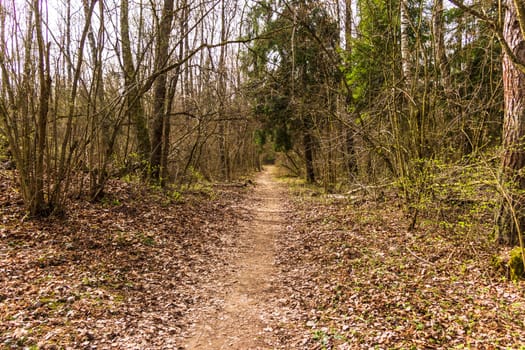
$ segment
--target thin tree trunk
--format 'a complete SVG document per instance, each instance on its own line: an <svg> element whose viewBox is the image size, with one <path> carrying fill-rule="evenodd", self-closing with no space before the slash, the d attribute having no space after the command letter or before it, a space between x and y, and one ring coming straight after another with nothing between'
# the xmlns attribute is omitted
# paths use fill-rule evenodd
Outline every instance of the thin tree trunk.
<svg viewBox="0 0 525 350"><path fill-rule="evenodd" d="M31 211L32 203L35 199L34 176L34 172L31 164L35 162L31 155L35 154L31 150L32 145L30 141L29 110L29 106L30 102L27 97L31 95L31 90L30 85L33 78L32 71L32 60L25 60L23 67L23 73L20 90L16 98L17 116L21 121L20 133L16 135L17 140L21 136L22 140L18 143L21 149L21 159L19 169L25 169L25 176L20 178L25 199ZM24 53L25 57L31 57L31 53L33 49L33 11L31 11L27 19L27 35L24 47Z"/></svg>
<svg viewBox="0 0 525 350"><path fill-rule="evenodd" d="M151 150L151 145L144 111L142 103L142 97L140 93L131 48L129 28L129 17L128 12L129 0L121 0L120 18L121 34L121 46L124 76L124 83L126 98L127 111L129 118L133 123L135 128L138 146L138 150L141 160L148 160Z"/></svg>
<svg viewBox="0 0 525 350"><path fill-rule="evenodd" d="M226 65L225 61L226 57L226 50L227 48L224 44L220 49L218 80L219 114L219 151L221 170L223 179L229 181L231 172L230 165L230 161L228 152L227 137L226 131L227 127L224 119L225 115L226 83ZM221 4L221 41L223 42L227 39L226 30L226 25L225 0L223 0Z"/></svg>
<svg viewBox="0 0 525 350"><path fill-rule="evenodd" d="M315 177L314 164L313 165L314 160L313 151L314 145L314 141L311 133L312 131L312 121L307 116L304 122L303 139L304 156L305 158L306 182L310 183L314 183L316 179Z"/></svg>
<svg viewBox="0 0 525 350"><path fill-rule="evenodd" d="M162 143L164 131L164 126L167 118L165 110L166 106L167 85L167 73L160 73L154 82L153 91L153 114L152 137L152 147L150 159L150 163L152 171L151 177L156 180L160 180L161 171L162 149ZM167 64L169 53L169 38L172 24L174 4L174 0L165 0L162 11L160 24L157 33L157 43L155 55L155 71L160 71Z"/></svg>
<svg viewBox="0 0 525 350"><path fill-rule="evenodd" d="M350 178L354 178L358 171L357 160L355 148L355 124L354 122L355 116L350 113L347 123L345 135L346 157L346 169ZM352 0L345 0L345 48L349 57L352 55L352 31L353 23L352 4ZM352 98L352 92L346 81L346 77L342 76L346 87L345 107L347 108L353 103Z"/></svg>
<svg viewBox="0 0 525 350"><path fill-rule="evenodd" d="M44 157L46 145L47 131L47 118L49 107L49 102L51 91L50 63L49 60L49 47L45 44L42 31L42 17L39 0L34 0L33 4L35 15L35 25L38 50L38 77L40 84L38 114L36 128L36 137L34 185L34 198L31 204L30 211L32 215L49 215L49 209L44 197Z"/></svg>
<svg viewBox="0 0 525 350"><path fill-rule="evenodd" d="M69 188L71 178L72 164L73 157L78 150L79 143L73 140L76 123L75 113L77 106L78 90L79 86L82 82L82 70L84 63L85 46L94 10L96 4L96 0L92 0L87 12L77 52L71 89L68 100L67 110L67 118L64 135L60 150L60 155L58 163L58 173L55 178L54 188L50 196L49 203L55 210L62 205Z"/></svg>
<svg viewBox="0 0 525 350"><path fill-rule="evenodd" d="M169 162L170 140L171 126L170 117L172 109L173 102L175 95L178 81L179 73L177 72L175 76L171 80L166 99L166 108L165 112L166 114L163 126L162 150L160 171L160 183L162 187L166 186L168 182L169 178L169 170L168 166Z"/></svg>
<svg viewBox="0 0 525 350"><path fill-rule="evenodd" d="M405 85L410 89L412 85L412 76L411 51L409 43L410 14L409 16L406 0L400 0L400 31L401 59L402 68L403 76L405 80Z"/></svg>
<svg viewBox="0 0 525 350"><path fill-rule="evenodd" d="M106 168L108 163L107 160L113 152L111 140L111 125L108 113L100 113L105 106L104 76L102 66L103 36L105 32L104 23L104 2L99 0L99 14L101 18L100 26L98 32L98 42L91 27L88 36L88 40L91 51L91 56L93 67L93 83L90 94L90 99L95 101L87 105L91 109L88 113L91 117L92 129L92 133L91 137L95 137L101 141L97 142L91 142L91 147L89 156L90 162L90 184L89 195L91 200L95 200L103 194L103 189L107 180ZM87 18L89 9L87 0L84 0L84 10Z"/></svg>
<svg viewBox="0 0 525 350"><path fill-rule="evenodd" d="M444 32L443 9L443 0L434 0L433 19L433 30L434 42L436 65L439 72L440 82L442 86L445 91L449 91L451 86L450 79L450 71L446 54L445 47Z"/></svg>

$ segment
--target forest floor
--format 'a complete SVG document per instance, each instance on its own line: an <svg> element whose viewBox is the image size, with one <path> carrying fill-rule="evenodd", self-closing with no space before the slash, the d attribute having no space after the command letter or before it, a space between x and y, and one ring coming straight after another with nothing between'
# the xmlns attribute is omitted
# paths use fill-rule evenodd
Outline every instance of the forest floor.
<svg viewBox="0 0 525 350"><path fill-rule="evenodd" d="M324 194L320 189L308 186L293 178L278 177L276 168L271 167L255 177L255 186L217 185L170 193L136 183L113 181L104 200L100 204L71 199L66 218L26 219L11 172L0 172L0 349L372 349L525 349L525 291L523 282L510 282L490 263L498 250L483 227L451 213L448 221L421 218L415 230L406 230L410 221L395 195L357 196Z"/></svg>
<svg viewBox="0 0 525 350"><path fill-rule="evenodd" d="M192 335L185 343L185 349L270 349L277 343L273 336L273 319L277 313L272 301L278 298L282 288L277 278L277 268L275 262L276 237L282 232L284 222L285 200L286 196L282 187L277 184L271 171L266 171L259 174L256 180L256 185L245 206L250 215L240 222L239 242L228 274L220 276L204 287L208 292L206 306L198 305L193 312L189 312Z"/></svg>

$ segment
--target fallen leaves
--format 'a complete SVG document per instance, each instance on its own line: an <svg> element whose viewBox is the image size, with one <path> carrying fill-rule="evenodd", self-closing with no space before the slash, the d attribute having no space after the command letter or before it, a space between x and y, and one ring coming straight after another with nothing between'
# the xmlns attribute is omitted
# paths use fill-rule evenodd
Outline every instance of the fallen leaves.
<svg viewBox="0 0 525 350"><path fill-rule="evenodd" d="M180 321L190 305L199 302L199 287L213 272L228 268L225 253L236 240L236 223L240 214L231 207L244 195L241 188L225 188L212 200L204 200L202 196L189 194L173 203L160 192L140 185L115 181L109 186L108 200L95 204L79 201L71 201L66 219L21 220L24 216L22 206L16 204L17 193L7 183L11 180L2 176L3 187L10 190L1 197L2 221L0 227L0 348L12 349L35 347L42 349L69 348L101 349L118 348L127 349L178 348L177 338L184 326Z"/></svg>
<svg viewBox="0 0 525 350"><path fill-rule="evenodd" d="M290 314L296 315L294 323L280 329L283 349L289 348L289 344L301 344L292 348L311 349L377 349L426 348L431 349L468 348L503 349L524 346L525 296L521 285L502 280L489 263L496 250L485 233L457 234L440 230L438 225L429 225L414 232L407 232L404 214L394 205L374 201L350 205L346 202L299 196L293 202L294 210L287 215L289 223L278 242L278 260L286 297L280 304L291 306Z"/></svg>
<svg viewBox="0 0 525 350"><path fill-rule="evenodd" d="M212 308L221 309L222 300L211 298L223 276L232 273L232 262L240 248L238 221L250 214L239 203L248 197L244 188L222 186L215 196L187 195L175 202L148 188L119 182L112 183L107 201L97 204L73 201L66 219L26 220L16 192L6 176L2 178L0 241L0 347L11 349L35 347L43 349L73 348L90 349L177 349L188 326L189 313L212 299ZM275 349L445 349L454 348L503 349L525 347L525 294L522 283L507 282L489 263L497 250L483 230L455 231L430 222L408 233L404 212L390 202L362 201L350 203L334 198L294 196L286 205L286 221L275 243L277 275L270 278L275 299L268 300L260 336L272 339Z"/></svg>

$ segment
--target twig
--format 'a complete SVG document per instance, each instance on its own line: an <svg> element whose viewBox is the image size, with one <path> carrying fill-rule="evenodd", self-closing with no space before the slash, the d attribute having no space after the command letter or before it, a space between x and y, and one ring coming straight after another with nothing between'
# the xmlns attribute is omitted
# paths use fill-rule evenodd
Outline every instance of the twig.
<svg viewBox="0 0 525 350"><path fill-rule="evenodd" d="M417 255L407 247L405 247L408 252L416 258L426 264L431 266L435 266L435 264L425 259L420 257Z"/></svg>

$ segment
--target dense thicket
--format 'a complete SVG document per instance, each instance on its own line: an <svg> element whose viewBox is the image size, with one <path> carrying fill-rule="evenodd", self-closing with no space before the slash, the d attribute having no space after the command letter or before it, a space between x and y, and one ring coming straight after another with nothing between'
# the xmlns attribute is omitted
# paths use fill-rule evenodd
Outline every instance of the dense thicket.
<svg viewBox="0 0 525 350"><path fill-rule="evenodd" d="M30 2L7 1L0 4L0 67L2 74L0 97L1 130L9 149L9 156L17 168L23 196L31 215L46 215L61 211L68 197L85 196L90 199L100 198L109 177L131 175L164 185L171 182L186 183L199 178L215 179L245 172L257 166L257 150L252 141L252 123L247 114L240 86L239 63L239 24L245 5L235 1L99 1L75 1L49 2L35 0ZM230 175L224 172L224 159L228 159Z"/></svg>
<svg viewBox="0 0 525 350"><path fill-rule="evenodd" d="M496 230L500 243L515 244L520 236L522 199L518 193L523 187L519 170L523 168L521 137L523 90L520 78L523 56L519 45L523 40L523 7L520 2L508 1L500 6L495 3L482 1L467 5L457 0L453 6L442 1L391 0L387 1L357 0L328 2L292 1L262 1L252 10L257 19L252 21L251 30L261 36L250 45L246 69L256 117L263 122L263 134L272 137L276 148L284 153L290 168L305 175L308 181L318 180L328 188L343 184L360 184L363 188L397 187L404 198L410 218L409 228L414 228L421 215L435 214L441 219L453 209L490 212L495 207L498 214ZM314 79L301 79L310 64L316 67ZM307 52L315 52L315 60L308 59ZM324 74L326 66L332 67L331 74ZM299 143L302 134L308 142ZM324 13L322 21L315 13ZM500 176L501 159L504 171ZM296 164L305 164L304 171Z"/></svg>
<svg viewBox="0 0 525 350"><path fill-rule="evenodd" d="M198 1L176 0L150 1L64 1L56 4L36 0L29 2L6 1L0 5L0 115L3 147L17 170L22 194L31 215L45 215L62 210L71 195L101 198L108 177L131 175L163 185L190 182L200 178L229 180L259 166L262 159L276 157L294 173L331 189L358 185L362 188L399 188L411 218L411 229L423 212L441 214L452 205L476 205L497 212L498 237L501 243L516 244L523 226L522 201L524 153L522 149L525 90L523 82L525 11L520 1L509 0L499 3L481 0L467 4L454 0L454 6L440 0L322 0Z"/></svg>

